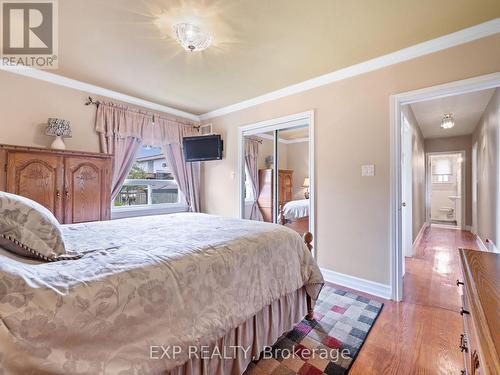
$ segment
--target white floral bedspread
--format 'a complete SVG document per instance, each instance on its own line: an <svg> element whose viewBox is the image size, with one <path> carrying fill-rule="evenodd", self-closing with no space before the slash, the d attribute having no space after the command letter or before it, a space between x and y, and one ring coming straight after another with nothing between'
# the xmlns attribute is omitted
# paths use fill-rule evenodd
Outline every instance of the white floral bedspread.
<svg viewBox="0 0 500 375"><path fill-rule="evenodd" d="M189 345L206 345L215 341L231 329L236 327L277 298L293 292L305 285L309 294L315 299L323 282L320 270L299 236L288 228L266 223L186 213L63 226L63 234L70 250L86 253L81 259L54 263L32 264L0 255L0 374L160 374L183 363L187 358L182 354L175 359L149 360L151 345L178 345L185 349Z"/></svg>

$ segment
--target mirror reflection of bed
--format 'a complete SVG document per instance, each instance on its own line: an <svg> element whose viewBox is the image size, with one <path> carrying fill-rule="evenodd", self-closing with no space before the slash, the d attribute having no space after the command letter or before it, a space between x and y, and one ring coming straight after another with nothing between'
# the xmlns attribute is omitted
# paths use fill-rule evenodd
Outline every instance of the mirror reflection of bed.
<svg viewBox="0 0 500 375"><path fill-rule="evenodd" d="M295 126L276 131L271 131L253 135L245 138L246 145L253 148L253 152L248 152L247 156L251 154L256 162L258 185L255 190L257 194L254 207L247 206L247 212L245 216L250 219L271 222L275 222L293 229L302 235L310 230L309 219L310 204L309 197L309 131L308 126ZM247 169L246 188L247 193L246 202L252 202L253 185ZM274 190L275 166L278 166L276 191ZM275 151L275 138L279 139ZM253 167L250 160L247 166ZM275 201L274 191L278 193Z"/></svg>
<svg viewBox="0 0 500 375"><path fill-rule="evenodd" d="M241 131L242 140L241 147L242 164L241 209L241 218L281 224L297 232L302 235L308 232L314 233L314 221L312 217L314 196L313 192L314 180L310 172L311 168L310 152L312 148L312 140L311 111L245 126Z"/></svg>
<svg viewBox="0 0 500 375"><path fill-rule="evenodd" d="M309 199L300 199L298 200L294 200L283 203L279 208L279 224L286 226L296 231L302 235L309 230Z"/></svg>

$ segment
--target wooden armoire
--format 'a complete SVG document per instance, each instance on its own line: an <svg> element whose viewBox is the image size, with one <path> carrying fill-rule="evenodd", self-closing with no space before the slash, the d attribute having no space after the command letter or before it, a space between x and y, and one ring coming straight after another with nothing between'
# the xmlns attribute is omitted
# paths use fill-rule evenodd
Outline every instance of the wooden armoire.
<svg viewBox="0 0 500 375"><path fill-rule="evenodd" d="M274 169L259 169L259 191L258 203L265 222L273 222L273 199ZM278 206L291 200L292 200L292 192L293 170L278 170Z"/></svg>
<svg viewBox="0 0 500 375"><path fill-rule="evenodd" d="M38 148L0 145L0 161L4 166L3 173L0 173L0 190L23 196L38 202L50 210L61 223L77 223L110 219L112 171L112 155L95 153L53 150Z"/></svg>

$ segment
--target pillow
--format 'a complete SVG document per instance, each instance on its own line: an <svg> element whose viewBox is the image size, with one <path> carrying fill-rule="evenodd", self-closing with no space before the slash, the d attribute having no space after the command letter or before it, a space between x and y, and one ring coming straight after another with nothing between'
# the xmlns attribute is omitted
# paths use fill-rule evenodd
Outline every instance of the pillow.
<svg viewBox="0 0 500 375"><path fill-rule="evenodd" d="M59 227L59 223L52 213L46 208L34 201L24 197L4 192L0 192L0 246L7 250L20 255L43 260L48 262L79 258L79 256L67 255L64 242L63 236Z"/></svg>

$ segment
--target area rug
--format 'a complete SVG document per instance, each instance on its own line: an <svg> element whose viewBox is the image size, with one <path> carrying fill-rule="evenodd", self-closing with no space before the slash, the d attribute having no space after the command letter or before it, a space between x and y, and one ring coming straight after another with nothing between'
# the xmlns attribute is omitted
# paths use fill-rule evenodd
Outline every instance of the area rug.
<svg viewBox="0 0 500 375"><path fill-rule="evenodd" d="M311 321L303 320L293 330L281 337L275 345L262 353L259 361L251 363L244 375L323 375L340 375L347 374L382 309L383 304L365 297L331 287L325 286L320 295L314 310L315 319Z"/></svg>

